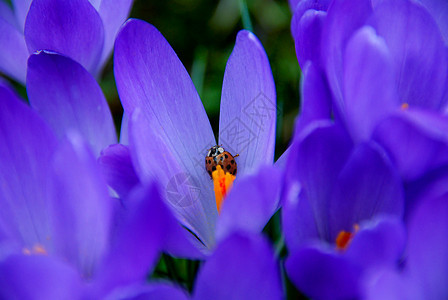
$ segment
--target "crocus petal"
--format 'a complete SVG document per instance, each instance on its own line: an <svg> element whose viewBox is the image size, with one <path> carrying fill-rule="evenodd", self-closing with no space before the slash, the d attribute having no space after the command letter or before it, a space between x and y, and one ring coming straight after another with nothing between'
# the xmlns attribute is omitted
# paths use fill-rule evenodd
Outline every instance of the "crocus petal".
<svg viewBox="0 0 448 300"><path fill-rule="evenodd" d="M82 288L79 274L70 266L49 256L41 255L33 255L29 256L23 255L12 255L0 264L0 297L3 299L79 299L82 294Z"/></svg>
<svg viewBox="0 0 448 300"><path fill-rule="evenodd" d="M419 2L423 4L426 7L437 23L441 32L441 33L444 38L445 44L448 44L448 2L447 2L443 0L419 0Z"/></svg>
<svg viewBox="0 0 448 300"><path fill-rule="evenodd" d="M410 300L426 299L420 292L413 282L404 277L392 270L387 269L385 270L381 270L371 275L371 280L367 279L366 286L364 293L365 294L363 299L372 300L382 299L387 300L405 299Z"/></svg>
<svg viewBox="0 0 448 300"><path fill-rule="evenodd" d="M234 183L230 192L224 200L221 212L216 227L216 234L217 240L221 240L230 234L235 231L247 231L255 233L261 232L263 228L278 208L282 175L282 172L273 166L262 168L255 174L244 177Z"/></svg>
<svg viewBox="0 0 448 300"><path fill-rule="evenodd" d="M104 25L104 45L100 65L103 65L107 60L111 54L115 39L120 27L124 23L128 16L130 12L132 6L133 0L102 0L98 10Z"/></svg>
<svg viewBox="0 0 448 300"><path fill-rule="evenodd" d="M402 176L407 180L415 179L428 171L448 163L448 138L447 134L448 126L448 118L432 112L427 111L409 110L397 113L389 117L379 124L373 134L373 138L387 150L400 171Z"/></svg>
<svg viewBox="0 0 448 300"><path fill-rule="evenodd" d="M338 254L324 251L314 247L305 247L291 254L287 260L285 265L288 276L298 289L313 299L358 299L360 292L359 282L360 274L360 269L353 264L348 260Z"/></svg>
<svg viewBox="0 0 448 300"><path fill-rule="evenodd" d="M214 252L201 269L197 277L193 293L193 299L282 299L282 290L280 281L278 265L276 261L272 250L266 240L260 236L256 235L245 235L235 234L226 239L219 244Z"/></svg>
<svg viewBox="0 0 448 300"><path fill-rule="evenodd" d="M29 54L23 35L15 26L9 23L4 19L0 17L0 72L5 74L23 84L25 83L26 75L26 62Z"/></svg>
<svg viewBox="0 0 448 300"><path fill-rule="evenodd" d="M354 225L359 223L360 221L367 220L378 214L390 214L398 216L402 215L404 208L404 195L403 186L398 171L392 164L384 151L377 144L369 142L361 144L354 149L346 164L339 175L336 187L333 193L332 198L329 204L330 241L334 241L341 230L352 231Z"/></svg>
<svg viewBox="0 0 448 300"><path fill-rule="evenodd" d="M402 0L387 0L380 3L375 9L373 22L378 34L384 38L390 50L393 59L400 100L409 104L432 109L438 109L442 107L442 96L445 88L447 63L446 51L441 34L436 23L429 13L421 6L412 1Z"/></svg>
<svg viewBox="0 0 448 300"><path fill-rule="evenodd" d="M238 167L238 174L242 174L256 170L258 166L265 164L272 164L274 156L276 117L277 112L275 87L267 56L260 42L251 32L243 30L238 33L234 49L227 63L222 90L220 112L219 135L219 143L228 151L233 154L241 154L237 159Z"/></svg>
<svg viewBox="0 0 448 300"><path fill-rule="evenodd" d="M409 229L408 256L408 265L409 271L415 282L423 292L425 299L444 299L448 297L448 288L446 284L448 277L448 242L447 238L448 230L448 196L446 194L442 196L434 199L425 199L417 209L410 222Z"/></svg>
<svg viewBox="0 0 448 300"><path fill-rule="evenodd" d="M148 129L157 140L163 141L165 149L163 153L155 153L147 149L142 149L148 156L170 156L189 174L199 181L207 182L209 175L205 172L204 161L208 149L216 144L208 118L193 84L186 70L169 44L157 29L144 21L134 19L127 22L118 34L115 46L114 65L114 71L118 90L125 112L130 115L138 107L146 118L150 120ZM147 169L146 172L161 171L158 169ZM170 177L177 173L172 173Z"/></svg>
<svg viewBox="0 0 448 300"><path fill-rule="evenodd" d="M217 211L212 183L207 173L198 178L196 173L191 173L181 164L185 162L176 158L176 155L182 155L182 153L173 152L169 145L167 145L164 139L155 128L159 126L156 119L149 119L144 116L142 111L136 110L131 117L130 124L130 147L132 159L137 172L142 182L147 182L155 178L158 180L163 188L162 193L164 198L173 210L183 225L196 234L203 243L209 246L214 245L214 227L217 216ZM197 173L202 173L198 169L205 170L202 164L196 166Z"/></svg>
<svg viewBox="0 0 448 300"><path fill-rule="evenodd" d="M101 150L109 145L117 142L115 130L111 114L106 100L99 86L91 75L80 64L67 57L42 51L40 53L32 55L28 61L27 84L27 90L31 106L36 109L52 128L59 137L63 137L68 130L78 130L90 144L97 157Z"/></svg>
<svg viewBox="0 0 448 300"><path fill-rule="evenodd" d="M332 0L288 0L292 12L297 13L297 11L301 11L303 13L299 14L302 15L306 10L311 9L326 11L331 1Z"/></svg>
<svg viewBox="0 0 448 300"><path fill-rule="evenodd" d="M13 27L18 28L18 26L16 18L14 12L10 6L6 2L0 1L0 20L4 21L8 24L12 25Z"/></svg>
<svg viewBox="0 0 448 300"><path fill-rule="evenodd" d="M318 240L320 239L314 214L312 207L305 194L297 181L295 182L289 181L284 190L282 214L282 226L285 237L286 244L290 253L294 252L304 245L312 240Z"/></svg>
<svg viewBox="0 0 448 300"><path fill-rule="evenodd" d="M323 52L322 57L326 59L325 63L329 84L335 96L338 105L343 106L343 73L344 55L346 44L353 33L365 24L367 17L372 14L371 0L360 0L356 1L346 0L334 0L327 14L326 23L323 32L323 39L322 44Z"/></svg>
<svg viewBox="0 0 448 300"><path fill-rule="evenodd" d="M138 284L121 288L115 290L104 299L109 300L139 300L149 299L166 300L188 300L189 298L186 291L177 286L170 283L159 282L159 283L142 284Z"/></svg>
<svg viewBox="0 0 448 300"><path fill-rule="evenodd" d="M0 117L0 169L0 214L0 227L11 236L15 238L22 246L31 248L37 244L44 246L48 244L46 238L49 234L49 217L48 206L49 192L47 188L51 162L51 158L56 148L57 140L49 128L38 115L18 99L16 95L4 84L0 80L0 100L1 104Z"/></svg>
<svg viewBox="0 0 448 300"><path fill-rule="evenodd" d="M13 0L10 2L12 2L18 23L18 27L21 33L23 33L25 24L25 22L32 0Z"/></svg>
<svg viewBox="0 0 448 300"><path fill-rule="evenodd" d="M31 53L39 50L51 50L68 56L78 62L92 74L96 74L96 72L103 48L104 38L104 31L102 22L98 13L92 5L86 0L61 1L57 0L34 0L31 5L25 24L25 38L28 48Z"/></svg>
<svg viewBox="0 0 448 300"><path fill-rule="evenodd" d="M53 228L54 234L48 237L54 243L55 251L60 254L78 268L83 276L88 278L93 275L98 264L99 258L103 256L108 245L113 211L113 203L109 196L107 188L95 159L88 146L78 134L69 133L68 140L62 144L55 156L53 165L54 169L52 180L55 190L53 201L52 214L54 218Z"/></svg>
<svg viewBox="0 0 448 300"><path fill-rule="evenodd" d="M124 113L123 114L121 125L120 136L120 143L126 145L130 144L129 143L129 128L128 130L129 124L129 118L128 114Z"/></svg>
<svg viewBox="0 0 448 300"><path fill-rule="evenodd" d="M307 62L307 64L302 68L303 76L301 89L302 93L302 100L301 111L295 126L296 133L300 132L311 123L318 120L327 120L331 119L331 101L332 97L323 73L311 62Z"/></svg>
<svg viewBox="0 0 448 300"><path fill-rule="evenodd" d="M392 61L384 40L377 36L371 27L366 26L359 30L348 42L345 54L344 82L345 94L345 110L348 126L356 140L365 140L369 139L372 132L377 123L389 113L398 108L400 102L395 87L395 80L393 72Z"/></svg>
<svg viewBox="0 0 448 300"><path fill-rule="evenodd" d="M309 59L319 66L321 65L321 37L327 12L311 9L304 13L300 10L295 13L291 22L291 31L294 38L297 58L300 66L303 68Z"/></svg>
<svg viewBox="0 0 448 300"><path fill-rule="evenodd" d="M120 197L124 197L131 191L133 187L137 186L140 182L133 166L129 148L127 146L120 144L116 144L110 146L102 151L98 160L102 173L110 187L116 191Z"/></svg>
<svg viewBox="0 0 448 300"><path fill-rule="evenodd" d="M296 180L300 183L306 198L309 202L314 213L319 233L322 238L329 238L328 217L329 219L329 206L332 191L337 181L337 177L343 166L351 150L352 144L346 132L339 126L328 121L318 121L309 126L302 134L302 137L295 141L299 144L296 151L291 151L289 158L289 162L285 171L286 176Z"/></svg>
<svg viewBox="0 0 448 300"><path fill-rule="evenodd" d="M361 225L360 229L354 236L344 254L351 261L361 266L365 269L372 267L377 268L381 266L388 266L392 268L396 266L404 251L406 239L406 235L404 226L399 218L386 217L378 217L374 220Z"/></svg>
<svg viewBox="0 0 448 300"><path fill-rule="evenodd" d="M183 253L190 257L201 257L198 250L191 245L180 233L181 228L171 213L162 200L156 183L152 183L139 189L133 191L127 200L125 206L125 213L124 220L117 229L111 248L101 265L97 278L98 282L98 291L103 293L109 291L118 286L122 286L142 281L155 265L162 250L167 250L167 246L172 244L172 240L177 240L179 249L182 247Z"/></svg>

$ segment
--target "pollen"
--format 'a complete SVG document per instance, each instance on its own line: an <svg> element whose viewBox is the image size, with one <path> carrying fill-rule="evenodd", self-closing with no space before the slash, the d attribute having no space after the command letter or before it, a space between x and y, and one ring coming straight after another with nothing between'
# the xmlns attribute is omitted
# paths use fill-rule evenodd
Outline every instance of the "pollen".
<svg viewBox="0 0 448 300"><path fill-rule="evenodd" d="M38 244L35 244L32 249L26 248L25 247L22 251L23 254L28 255L46 255L48 254L46 250L42 245Z"/></svg>
<svg viewBox="0 0 448 300"><path fill-rule="evenodd" d="M336 239L336 249L339 250L346 250L356 233L359 229L359 225L355 223L353 232L348 232L343 230L339 232L339 233Z"/></svg>
<svg viewBox="0 0 448 300"><path fill-rule="evenodd" d="M400 107L402 110L406 110L409 109L409 104L405 102L403 103L402 103Z"/></svg>
<svg viewBox="0 0 448 300"><path fill-rule="evenodd" d="M217 167L215 171L213 171L212 176L213 181L214 185L214 189L216 202L218 213L220 212L223 201L227 194L230 190L232 186L235 176L229 173L225 173L220 165L217 165Z"/></svg>

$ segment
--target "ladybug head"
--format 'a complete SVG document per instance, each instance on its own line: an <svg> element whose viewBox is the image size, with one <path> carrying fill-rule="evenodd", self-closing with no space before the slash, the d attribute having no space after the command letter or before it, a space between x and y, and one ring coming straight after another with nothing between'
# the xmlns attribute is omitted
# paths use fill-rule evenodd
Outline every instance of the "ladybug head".
<svg viewBox="0 0 448 300"><path fill-rule="evenodd" d="M217 145L211 148L210 149L207 155L209 157L213 157L217 155L222 154L224 151L224 149L220 146Z"/></svg>

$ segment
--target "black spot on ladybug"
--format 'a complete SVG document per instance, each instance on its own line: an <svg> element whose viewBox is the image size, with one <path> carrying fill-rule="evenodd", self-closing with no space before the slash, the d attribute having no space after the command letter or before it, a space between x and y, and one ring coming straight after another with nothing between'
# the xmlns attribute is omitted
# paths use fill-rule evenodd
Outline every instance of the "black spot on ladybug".
<svg viewBox="0 0 448 300"><path fill-rule="evenodd" d="M234 164L236 162L233 160L231 160L231 164Z"/></svg>
<svg viewBox="0 0 448 300"><path fill-rule="evenodd" d="M230 164L225 167L227 168L225 169L230 170L231 166Z"/></svg>
<svg viewBox="0 0 448 300"><path fill-rule="evenodd" d="M235 169L232 173L232 175L235 175L236 174L236 170Z"/></svg>
<svg viewBox="0 0 448 300"><path fill-rule="evenodd" d="M208 172L210 176L212 176L212 172L209 170Z"/></svg>
<svg viewBox="0 0 448 300"><path fill-rule="evenodd" d="M225 159L228 159L229 156L226 154L225 155Z"/></svg>
<svg viewBox="0 0 448 300"><path fill-rule="evenodd" d="M222 157L220 157L220 161L223 161L225 159Z"/></svg>
<svg viewBox="0 0 448 300"><path fill-rule="evenodd" d="M212 169L212 171L215 171L216 170L216 166L213 166Z"/></svg>

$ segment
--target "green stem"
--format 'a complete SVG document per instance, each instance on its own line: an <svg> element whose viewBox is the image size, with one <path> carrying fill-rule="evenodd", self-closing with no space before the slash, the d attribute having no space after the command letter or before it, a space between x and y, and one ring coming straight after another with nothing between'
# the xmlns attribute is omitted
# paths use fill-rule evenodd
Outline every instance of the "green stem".
<svg viewBox="0 0 448 300"><path fill-rule="evenodd" d="M244 29L251 31L253 31L252 23L250 17L249 11L247 5L246 0L239 0L240 9L241 13L242 21Z"/></svg>

